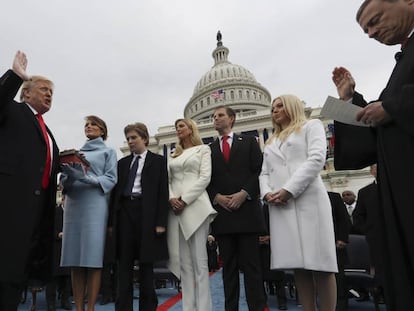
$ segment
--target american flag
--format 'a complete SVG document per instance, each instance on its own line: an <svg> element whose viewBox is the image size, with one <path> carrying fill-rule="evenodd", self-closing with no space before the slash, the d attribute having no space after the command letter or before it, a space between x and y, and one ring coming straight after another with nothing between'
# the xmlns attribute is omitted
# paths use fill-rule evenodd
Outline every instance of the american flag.
<svg viewBox="0 0 414 311"><path fill-rule="evenodd" d="M328 129L330 134L330 138L328 135L330 146L332 148L333 148L335 143L335 137L334 128L334 124L330 123L329 125L328 123Z"/></svg>
<svg viewBox="0 0 414 311"><path fill-rule="evenodd" d="M224 92L221 88L221 90L218 90L212 93L211 96L215 99L224 99Z"/></svg>

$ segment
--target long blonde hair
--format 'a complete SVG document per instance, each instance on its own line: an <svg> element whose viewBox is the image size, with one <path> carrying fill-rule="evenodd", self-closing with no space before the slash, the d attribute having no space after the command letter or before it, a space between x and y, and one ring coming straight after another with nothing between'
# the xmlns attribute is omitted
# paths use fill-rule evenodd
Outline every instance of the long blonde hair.
<svg viewBox="0 0 414 311"><path fill-rule="evenodd" d="M191 119L180 118L175 121L175 127L176 129L178 123L180 122L184 122L192 132L190 137L191 143L195 146L204 144L200 136L198 129L197 124ZM173 158L177 157L183 153L184 148L184 144L182 140L179 140L176 144L174 153L171 155Z"/></svg>
<svg viewBox="0 0 414 311"><path fill-rule="evenodd" d="M272 116L272 122L274 130L272 135L266 142L267 145L272 142L275 138L279 138L282 142L286 140L289 135L295 132L300 132L304 124L307 120L304 109L304 103L297 96L288 94L289 95L283 95L276 97L272 102L271 116L273 112L273 105L276 100L279 99L282 101L285 112L290 121L289 125L283 130L280 125L276 124Z"/></svg>

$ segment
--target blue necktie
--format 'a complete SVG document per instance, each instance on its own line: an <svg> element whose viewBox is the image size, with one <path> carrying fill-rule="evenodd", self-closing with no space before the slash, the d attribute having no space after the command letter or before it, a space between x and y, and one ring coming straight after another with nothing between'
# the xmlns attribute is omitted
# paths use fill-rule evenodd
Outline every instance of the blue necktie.
<svg viewBox="0 0 414 311"><path fill-rule="evenodd" d="M124 195L127 196L131 196L137 172L140 156L136 156L132 165L129 171L128 180L126 186L124 190Z"/></svg>

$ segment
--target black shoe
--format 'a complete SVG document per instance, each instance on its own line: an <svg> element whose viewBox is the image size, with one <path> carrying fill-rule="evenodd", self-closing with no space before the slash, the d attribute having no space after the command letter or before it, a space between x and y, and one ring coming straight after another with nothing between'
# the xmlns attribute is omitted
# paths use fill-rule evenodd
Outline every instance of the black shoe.
<svg viewBox="0 0 414 311"><path fill-rule="evenodd" d="M282 296L278 296L278 309L281 310L285 310L289 309L287 307L287 301L286 297Z"/></svg>
<svg viewBox="0 0 414 311"><path fill-rule="evenodd" d="M361 292L360 297L356 298L355 300L359 302L369 301L370 299L369 294L363 293L362 294Z"/></svg>
<svg viewBox="0 0 414 311"><path fill-rule="evenodd" d="M55 304L47 304L47 311L56 311L56 308Z"/></svg>
<svg viewBox="0 0 414 311"><path fill-rule="evenodd" d="M61 308L65 310L72 310L72 304L68 301L70 300L62 300L61 303Z"/></svg>
<svg viewBox="0 0 414 311"><path fill-rule="evenodd" d="M101 304L99 305L105 305L111 302L111 298L107 296L102 296L99 303Z"/></svg>

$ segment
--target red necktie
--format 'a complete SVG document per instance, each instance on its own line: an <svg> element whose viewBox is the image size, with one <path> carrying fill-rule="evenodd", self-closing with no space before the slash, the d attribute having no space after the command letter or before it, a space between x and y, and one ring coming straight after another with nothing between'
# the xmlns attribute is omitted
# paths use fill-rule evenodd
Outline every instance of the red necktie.
<svg viewBox="0 0 414 311"><path fill-rule="evenodd" d="M49 183L51 163L51 155L50 150L49 139L44 121L41 114L36 114L39 124L42 130L43 136L45 140L47 148L45 167L43 174L42 181L42 188L45 189L48 187Z"/></svg>
<svg viewBox="0 0 414 311"><path fill-rule="evenodd" d="M229 161L230 153L230 146L227 140L229 137L228 135L224 135L222 138L222 151L225 162L227 162Z"/></svg>

